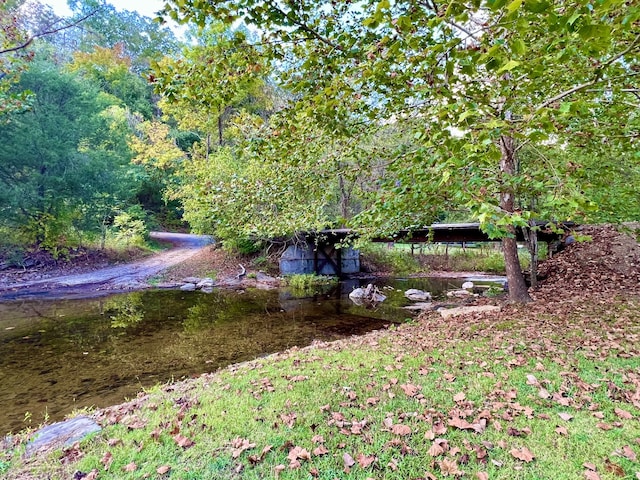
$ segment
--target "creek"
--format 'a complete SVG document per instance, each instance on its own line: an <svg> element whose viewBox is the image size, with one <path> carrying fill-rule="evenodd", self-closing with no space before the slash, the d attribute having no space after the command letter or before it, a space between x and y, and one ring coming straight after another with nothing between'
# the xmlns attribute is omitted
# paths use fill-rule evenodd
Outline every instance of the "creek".
<svg viewBox="0 0 640 480"><path fill-rule="evenodd" d="M90 407L99 408L119 403L156 384L190 377L296 346L306 346L315 341L329 341L360 334L406 320L414 315L401 307L410 303L402 294L406 289L417 288L437 293L449 288L458 288L465 279L414 278L410 279L376 279L375 285L393 287L382 290L389 299L375 308L354 305L346 296L360 281L350 281L313 296L298 297L286 290L216 290L212 293L149 290L92 299L15 301L0 303L0 435L60 420L75 410Z"/></svg>

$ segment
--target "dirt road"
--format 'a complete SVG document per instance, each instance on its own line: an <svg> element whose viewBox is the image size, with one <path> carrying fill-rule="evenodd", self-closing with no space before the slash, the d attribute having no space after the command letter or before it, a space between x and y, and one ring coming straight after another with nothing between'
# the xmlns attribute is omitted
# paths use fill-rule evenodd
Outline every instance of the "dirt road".
<svg viewBox="0 0 640 480"><path fill-rule="evenodd" d="M160 232L152 232L151 237L156 240L170 243L174 246L168 250L146 259L131 263L113 266L84 273L52 277L0 286L0 301L16 300L26 298L76 298L97 296L118 291L136 290L150 287L145 280L172 266L184 261L212 242L211 236Z"/></svg>

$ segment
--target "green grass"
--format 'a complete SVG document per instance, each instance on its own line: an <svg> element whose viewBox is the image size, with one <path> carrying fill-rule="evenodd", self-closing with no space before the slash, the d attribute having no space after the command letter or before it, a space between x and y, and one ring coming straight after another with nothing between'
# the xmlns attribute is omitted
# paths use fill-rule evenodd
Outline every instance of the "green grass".
<svg viewBox="0 0 640 480"><path fill-rule="evenodd" d="M72 478L73 472L98 470L100 479L172 478L261 479L371 479L443 478L449 461L469 479L484 471L492 479L584 479L585 462L595 464L601 479L635 478L640 464L618 453L627 445L640 457L640 411L634 398L640 375L638 370L640 323L638 300L602 306L595 304L562 317L550 316L531 317L526 309L509 313L509 318L461 318L446 325L435 315L419 322L316 348L297 349L206 375L189 382L157 387L128 405L111 408L102 417L116 422L79 446L83 458L64 465L61 451L36 462L22 464L19 447L0 456L0 462L12 465L4 474L12 480L28 472L36 478ZM304 448L311 457L298 460L301 466L291 469L288 456L294 447ZM449 423L456 415L482 427L478 431L457 428ZM515 458L511 451L526 448L536 457L529 462ZM445 442L446 451L433 457L429 452L437 438ZM165 464L171 467L169 475L160 476L156 470ZM372 465L362 466L356 460L375 456ZM177 444L183 436L195 443L188 448ZM107 471L102 462L107 451L113 460ZM346 470L345 454L357 462ZM233 452L244 439L250 448ZM322 444L327 454L312 453ZM133 462L137 469L131 473L124 469ZM127 427L139 419L141 428ZM568 421L559 414L570 414Z"/></svg>

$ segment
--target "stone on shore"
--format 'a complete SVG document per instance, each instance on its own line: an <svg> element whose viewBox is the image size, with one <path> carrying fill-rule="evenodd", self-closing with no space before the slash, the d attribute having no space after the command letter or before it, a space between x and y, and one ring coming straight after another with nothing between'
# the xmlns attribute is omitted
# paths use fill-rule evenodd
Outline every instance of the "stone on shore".
<svg viewBox="0 0 640 480"><path fill-rule="evenodd" d="M499 306L489 305L481 305L479 306L465 306L447 309L440 309L439 311L443 319L465 315L473 313L480 313L497 312L501 310Z"/></svg>

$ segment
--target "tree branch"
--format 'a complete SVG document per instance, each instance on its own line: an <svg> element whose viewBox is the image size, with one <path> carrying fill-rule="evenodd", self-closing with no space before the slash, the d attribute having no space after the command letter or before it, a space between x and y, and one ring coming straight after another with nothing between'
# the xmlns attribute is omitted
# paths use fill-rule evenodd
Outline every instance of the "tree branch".
<svg viewBox="0 0 640 480"><path fill-rule="evenodd" d="M598 67L593 78L589 81L573 87L543 102L535 108L536 112L564 98L593 85L603 80L601 77L603 70L625 55L633 50L637 46L640 44L640 35L638 35L634 41L625 49L618 53Z"/></svg>
<svg viewBox="0 0 640 480"><path fill-rule="evenodd" d="M323 43L331 47L340 51L343 51L344 49L340 44L336 44L327 38L323 36L314 29L310 27L305 23L300 20L290 13L283 10L272 1L265 2L273 9L283 16L293 24L297 26L302 30Z"/></svg>
<svg viewBox="0 0 640 480"><path fill-rule="evenodd" d="M86 20L95 14L100 8L96 8L88 14L72 23L64 25L60 27L52 29L37 33L30 37L23 43L13 47L1 50L0 51L0 55L10 53L24 49L28 47L35 39L48 35L54 34L59 32L76 26L82 22Z"/></svg>

